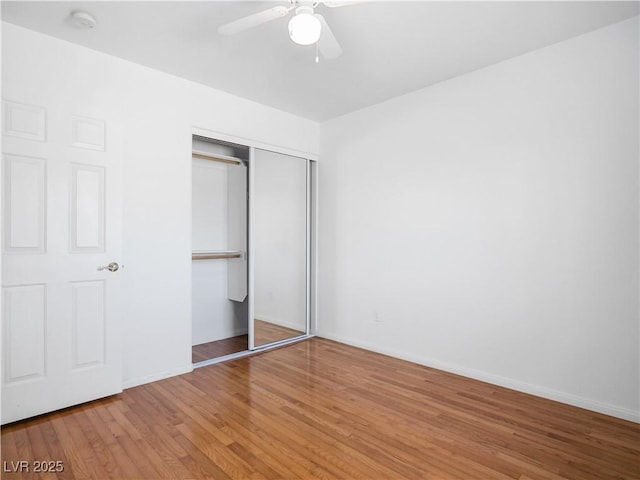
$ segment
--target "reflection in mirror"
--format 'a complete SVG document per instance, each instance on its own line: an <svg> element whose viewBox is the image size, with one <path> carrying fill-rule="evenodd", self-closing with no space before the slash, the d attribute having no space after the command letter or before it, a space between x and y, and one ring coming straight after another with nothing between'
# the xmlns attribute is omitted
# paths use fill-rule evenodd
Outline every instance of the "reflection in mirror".
<svg viewBox="0 0 640 480"><path fill-rule="evenodd" d="M297 157L256 149L253 161L253 244L254 266L254 347L306 334L307 324L307 161Z"/></svg>

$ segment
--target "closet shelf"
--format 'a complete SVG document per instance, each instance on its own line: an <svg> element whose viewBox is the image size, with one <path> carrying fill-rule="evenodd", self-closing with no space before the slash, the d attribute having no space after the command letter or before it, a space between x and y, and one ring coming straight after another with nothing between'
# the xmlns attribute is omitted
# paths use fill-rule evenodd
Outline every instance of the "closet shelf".
<svg viewBox="0 0 640 480"><path fill-rule="evenodd" d="M192 260L201 260L218 259L239 258L243 257L243 251L199 251L197 252L192 252Z"/></svg>
<svg viewBox="0 0 640 480"><path fill-rule="evenodd" d="M208 160L216 161L229 164L240 165L242 164L242 160L236 157L219 154L192 150L192 157Z"/></svg>

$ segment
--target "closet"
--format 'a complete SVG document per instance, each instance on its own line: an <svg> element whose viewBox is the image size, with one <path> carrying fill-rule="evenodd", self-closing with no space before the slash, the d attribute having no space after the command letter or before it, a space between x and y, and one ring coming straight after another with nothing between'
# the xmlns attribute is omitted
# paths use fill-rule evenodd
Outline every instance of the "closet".
<svg viewBox="0 0 640 480"><path fill-rule="evenodd" d="M192 142L192 360L197 366L211 363L305 338L309 335L312 312L312 219L313 215L312 162L307 159L265 149L194 135Z"/></svg>
<svg viewBox="0 0 640 480"><path fill-rule="evenodd" d="M196 363L247 350L248 346L247 221L247 164L249 156L249 148L195 136L192 141L192 352L192 361Z"/></svg>

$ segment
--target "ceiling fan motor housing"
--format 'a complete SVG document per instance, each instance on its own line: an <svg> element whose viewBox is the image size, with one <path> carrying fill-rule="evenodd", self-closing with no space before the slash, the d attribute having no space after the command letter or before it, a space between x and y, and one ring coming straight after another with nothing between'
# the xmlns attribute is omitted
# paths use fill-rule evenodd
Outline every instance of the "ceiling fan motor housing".
<svg viewBox="0 0 640 480"><path fill-rule="evenodd" d="M298 6L296 9L296 15L291 18L288 25L290 38L296 43L302 45L310 45L318 41L322 28L320 21L315 17L313 7L309 6Z"/></svg>

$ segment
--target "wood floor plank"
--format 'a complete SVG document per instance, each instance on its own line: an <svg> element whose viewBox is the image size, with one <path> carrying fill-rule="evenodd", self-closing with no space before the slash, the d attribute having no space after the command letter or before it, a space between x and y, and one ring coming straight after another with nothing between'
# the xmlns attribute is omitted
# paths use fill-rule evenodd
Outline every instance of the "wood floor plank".
<svg viewBox="0 0 640 480"><path fill-rule="evenodd" d="M85 457L85 462L89 462L95 465L95 469L105 478L116 479L126 478L129 462L127 457L116 457L117 452L112 448L115 442L111 441L108 435L103 435L102 428L96 429L95 425L91 422L90 417L94 414L93 409L87 409L77 413L75 419L79 427L83 432L92 452L90 456ZM99 408L98 404L93 408Z"/></svg>
<svg viewBox="0 0 640 480"><path fill-rule="evenodd" d="M268 322L256 319L254 319L254 343L256 346L263 345L274 342L303 335L304 335L304 331L288 328Z"/></svg>
<svg viewBox="0 0 640 480"><path fill-rule="evenodd" d="M95 430L98 435L105 446L111 453L113 457L118 459L117 465L121 467L118 471L113 472L114 477L127 478L142 478L142 473L137 467L136 459L127 451L119 440L122 436L122 432L117 427L109 416L104 414L106 408L85 409L83 412L89 421L91 428Z"/></svg>
<svg viewBox="0 0 640 480"><path fill-rule="evenodd" d="M220 340L205 343L192 346L192 362L195 363L223 356L248 350L248 336L247 334Z"/></svg>
<svg viewBox="0 0 640 480"><path fill-rule="evenodd" d="M248 335L245 334L220 340L200 344L192 346L192 362L196 363L248 350ZM254 322L254 345L259 346L264 345L278 341L304 335L303 331L296 330L255 319Z"/></svg>
<svg viewBox="0 0 640 480"><path fill-rule="evenodd" d="M285 442L275 436L273 432L269 433L252 423L243 422L242 416L232 414L225 417L225 421L234 434L238 434L237 443L252 451L257 451L269 469L276 471L278 475L270 478L314 478L328 479L337 478L308 458L299 455Z"/></svg>
<svg viewBox="0 0 640 480"><path fill-rule="evenodd" d="M308 436L309 429L300 424L295 424L288 419L281 417L277 410L278 405L269 404L267 396L251 399L240 392L236 392L228 401L232 403L236 409L246 416L250 416L255 424L264 431L270 432L273 442L286 442L291 449L298 455L313 463L320 463L329 475L329 478L371 478L370 475L377 475L376 471L363 465L362 469L368 472L369 477L352 466L354 459L342 454L331 446L335 443L320 431L314 432L315 436Z"/></svg>
<svg viewBox="0 0 640 480"><path fill-rule="evenodd" d="M80 451L87 446L78 440L81 440L70 430L68 425L64 421L64 417L71 414L69 410L66 410L43 417L47 419L47 423L55 433L55 441L64 453L62 457L51 456L50 459L56 461L62 461L64 470L62 474L58 474L58 478L83 479L91 478L89 467L85 464ZM72 442L67 440L73 439Z"/></svg>
<svg viewBox="0 0 640 480"><path fill-rule="evenodd" d="M82 478L99 478L97 477L107 478L104 474L97 458L93 450L89 440L85 435L82 425L78 422L77 417L81 416L83 410L73 409L67 409L58 421L64 424L64 428L69 436L64 438L70 438L74 440L71 444L75 454L69 459L73 462L72 468L80 470L75 474ZM61 432L65 430L60 429Z"/></svg>
<svg viewBox="0 0 640 480"><path fill-rule="evenodd" d="M32 472L4 472L3 479L216 479L332 479L538 480L640 480L640 425L329 341L317 338L249 357L197 369L192 373L129 389L119 395L2 428L2 461L63 460L65 472L37 476Z"/></svg>
<svg viewBox="0 0 640 480"><path fill-rule="evenodd" d="M172 444L168 440L175 427L174 423L165 419L159 415L149 406L139 401L129 403L130 407L125 414L128 419L140 434L141 438L135 441L135 446L139 452L140 458L150 472L154 478L182 478L180 474L191 473L188 469L184 469L183 459L189 457L189 452L181 449L177 452L171 449ZM137 390L130 395L132 396L143 393Z"/></svg>
<svg viewBox="0 0 640 480"><path fill-rule="evenodd" d="M321 471L314 462L300 457L284 442L272 432L268 432L252 422L246 422L246 416L231 413L224 417L222 428L235 439L234 445L240 445L262 459L268 468L277 472L276 476L271 478L300 478L309 477L310 473L319 478L334 478Z"/></svg>
<svg viewBox="0 0 640 480"><path fill-rule="evenodd" d="M12 473L17 473L20 478L29 479L35 478L31 467L33 460L35 457L34 453L29 442L27 427L26 428L14 432L12 440L15 446L15 450L17 457L9 459L11 466ZM26 472L23 467L25 461L28 462L28 469ZM16 468L14 465L20 465L17 469L17 472L13 472ZM5 461L3 458L3 466L5 465Z"/></svg>
<svg viewBox="0 0 640 480"><path fill-rule="evenodd" d="M57 479L57 474L50 472L48 467L50 464L48 460L50 458L56 458L50 456L45 438L44 437L41 430L41 422L35 422L26 429L28 439L33 451L34 458L39 459L45 459L44 462L37 460L38 463L31 464L31 467L38 478L44 480Z"/></svg>

